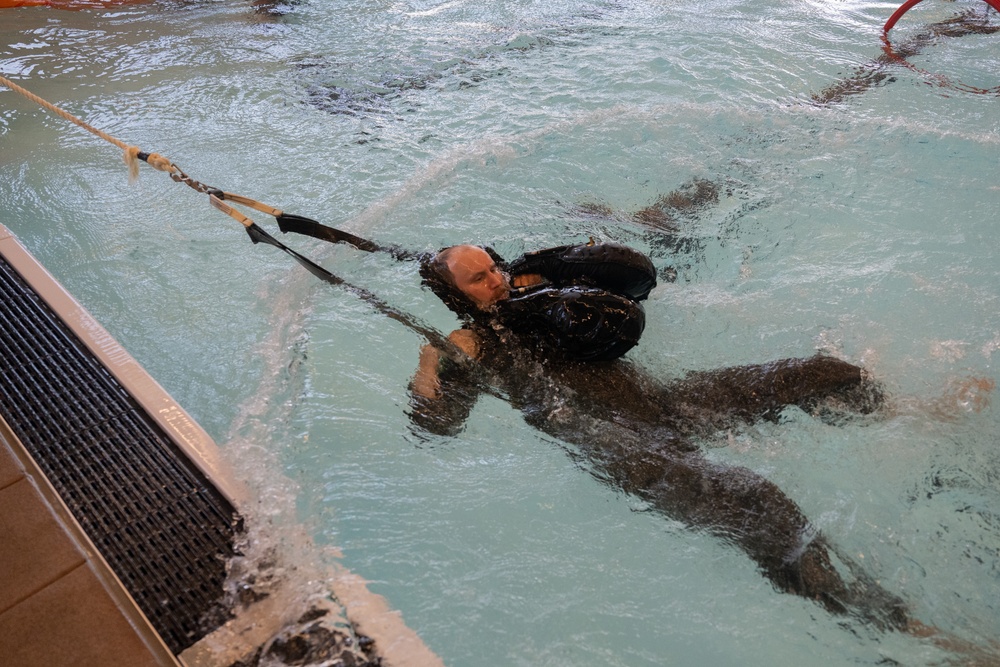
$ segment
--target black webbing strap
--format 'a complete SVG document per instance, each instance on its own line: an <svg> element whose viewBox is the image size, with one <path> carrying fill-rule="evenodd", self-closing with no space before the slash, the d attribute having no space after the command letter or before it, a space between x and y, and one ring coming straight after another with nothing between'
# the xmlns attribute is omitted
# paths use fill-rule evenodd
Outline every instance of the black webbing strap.
<svg viewBox="0 0 1000 667"><path fill-rule="evenodd" d="M251 199L213 189L207 189L211 205L241 223L254 244L262 243L276 247L290 256L313 275L330 284L343 287L362 299L378 311L424 337L429 342L459 364L472 364L476 363L445 336L436 330L390 305L368 290L348 282L277 240L249 218L227 204L224 199L249 206L255 209L272 215L277 219L306 221L338 235L338 240L354 244L348 238L355 239L379 250L385 250L375 244L298 216L286 216L283 212Z"/></svg>
<svg viewBox="0 0 1000 667"><path fill-rule="evenodd" d="M301 216L282 213L276 217L279 228L283 233L291 232L310 236L333 243L344 242L364 251L371 252L378 252L381 248L375 243L340 230L323 225L314 220Z"/></svg>
<svg viewBox="0 0 1000 667"><path fill-rule="evenodd" d="M213 206L246 224L240 217L241 214L234 215L231 207L222 204L223 200L247 206L275 217L281 233L297 233L333 243L346 243L365 252L386 252L399 261L406 261L420 259L422 255L393 245L384 246L341 230L324 225L312 219L292 214L288 214L279 209L250 198L222 191L218 189L203 186L202 192L210 194Z"/></svg>
<svg viewBox="0 0 1000 667"><path fill-rule="evenodd" d="M424 336L428 341L436 346L448 348L454 347L448 339L435 329L396 309L365 288L354 285L337 276L279 241L262 229L255 223L246 226L246 230L254 244L263 243L276 247L288 254L315 276L331 284L344 287L374 307L378 311L403 324L412 330Z"/></svg>
<svg viewBox="0 0 1000 667"><path fill-rule="evenodd" d="M403 325L422 336L455 364L472 371L471 378L481 392L503 399L503 395L497 390L482 366L448 338L432 327L393 307L365 288L350 283L339 277L297 252L286 246L251 221L245 228L253 244L264 243L273 246L288 254L315 276L331 284L343 287L363 300L380 313Z"/></svg>
<svg viewBox="0 0 1000 667"><path fill-rule="evenodd" d="M263 243L276 247L293 257L302 266L315 276L333 285L346 285L345 281L301 254L283 244L254 223L246 227L246 231L254 244Z"/></svg>
<svg viewBox="0 0 1000 667"><path fill-rule="evenodd" d="M284 233L291 232L309 236L332 243L346 243L366 252L386 252L399 261L406 261L419 259L421 254L403 249L393 245L383 246L341 230L324 225L314 220L298 215L286 214L282 212L276 218L280 230Z"/></svg>

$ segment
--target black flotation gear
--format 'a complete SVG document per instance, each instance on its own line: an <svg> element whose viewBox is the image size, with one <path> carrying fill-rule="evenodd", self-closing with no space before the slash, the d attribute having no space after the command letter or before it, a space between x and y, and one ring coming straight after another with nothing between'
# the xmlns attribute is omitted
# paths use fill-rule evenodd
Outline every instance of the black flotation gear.
<svg viewBox="0 0 1000 667"><path fill-rule="evenodd" d="M580 361L609 361L622 356L639 342L645 323L645 314L641 304L631 299L600 288L583 285L571 285L560 288L545 286L530 290L522 294L512 294L511 298L498 303L499 320L514 332L531 340L547 354Z"/></svg>
<svg viewBox="0 0 1000 667"><path fill-rule="evenodd" d="M639 301L646 298L656 283L656 271L650 259L634 249L615 243L591 243L568 245L529 253L508 264L490 248L484 248L501 268L512 275L541 274L543 281L541 285L512 289L510 298L497 303L494 309L483 311L436 273L426 261L420 269L425 283L452 310L461 316L485 324L498 322L529 344L536 347L547 356L583 361L605 361L619 358L638 343L645 325L645 313Z"/></svg>
<svg viewBox="0 0 1000 667"><path fill-rule="evenodd" d="M586 244L566 245L529 253L509 264L506 268L511 275L540 274L553 284L560 286L578 284L592 285L637 301L644 300L656 284L656 271L650 259L639 251L617 243L596 243L592 241Z"/></svg>
<svg viewBox="0 0 1000 667"><path fill-rule="evenodd" d="M528 274L540 274L545 282L539 286L512 290L510 298L496 304L500 320L514 332L531 338L548 354L581 361L606 361L618 358L638 344L645 325L645 312L639 301L644 300L656 283L656 271L650 259L636 250L617 243L591 243L566 245L525 254L506 267L512 277Z"/></svg>

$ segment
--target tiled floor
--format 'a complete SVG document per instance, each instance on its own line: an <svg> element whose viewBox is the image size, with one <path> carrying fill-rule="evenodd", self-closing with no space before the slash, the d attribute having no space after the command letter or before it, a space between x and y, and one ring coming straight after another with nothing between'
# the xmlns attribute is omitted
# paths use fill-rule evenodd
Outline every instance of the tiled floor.
<svg viewBox="0 0 1000 667"><path fill-rule="evenodd" d="M15 667L138 667L179 664L146 626L101 560L90 551L91 547L46 482L0 420L0 664Z"/></svg>

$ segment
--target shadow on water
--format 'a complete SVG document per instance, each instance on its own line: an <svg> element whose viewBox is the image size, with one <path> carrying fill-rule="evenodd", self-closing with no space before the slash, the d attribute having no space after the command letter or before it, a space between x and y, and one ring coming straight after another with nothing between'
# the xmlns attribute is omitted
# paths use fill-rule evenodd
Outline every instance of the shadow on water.
<svg viewBox="0 0 1000 667"><path fill-rule="evenodd" d="M648 254L657 268L657 279L665 283L696 281L698 270L706 264L706 255L711 245L724 246L735 242L740 220L769 206L770 199L753 192L747 182L731 175L712 179L694 176L675 189L658 195L644 207L631 211L619 211L607 203L596 200L584 201L568 208L564 215L574 228L593 230L601 237L628 244L640 243L649 249Z"/></svg>
<svg viewBox="0 0 1000 667"><path fill-rule="evenodd" d="M928 25L919 33L886 51L877 58L856 68L853 75L838 82L811 96L812 103L821 106L840 104L850 97L862 94L875 87L895 82L894 69L907 66L906 60L921 53L923 49L935 43L942 37L962 37L972 35L988 35L1000 31L1000 26L987 23L989 17L988 13L979 13L971 9L962 12L950 18Z"/></svg>
<svg viewBox="0 0 1000 667"><path fill-rule="evenodd" d="M291 13L301 4L301 0L252 0L251 4L253 11L259 15L272 18L279 18Z"/></svg>
<svg viewBox="0 0 1000 667"><path fill-rule="evenodd" d="M387 60L387 66L373 77L359 75L346 63L331 62L329 57L319 56L300 61L295 67L313 76L314 81L306 87L306 103L330 114L351 116L372 115L402 120L405 114L415 112L421 105L419 94L428 91L469 89L509 75L511 70L500 58L511 53L526 56L531 53L557 47L564 41L609 34L610 29L598 23L606 20L608 12L621 8L612 4L598 9L592 8L549 27L533 28L531 32L521 32L514 25L507 32L515 35L501 43L481 47L466 55L454 55L439 58L433 62L417 63L402 66L397 58L380 54L378 58ZM275 0L278 6L286 6Z"/></svg>
<svg viewBox="0 0 1000 667"><path fill-rule="evenodd" d="M589 21L597 22L606 19L607 7L599 11L595 9L562 20L563 24L519 34L500 44L481 48L475 53L441 58L433 62L402 67L394 61L373 78L354 74L348 64L333 62L327 57L317 55L294 64L296 68L311 75L314 81L306 86L305 102L330 114L352 116L373 115L400 120L421 107L419 93L436 90L472 88L510 74L509 66L500 61L499 56L511 53L525 54L558 47L563 40L598 35L609 35L609 28L601 25L585 25ZM840 104L848 98L896 81L894 69L908 66L907 59L919 54L942 38L993 34L1000 30L1000 25L990 25L988 7L986 13L970 9L949 18L925 26L921 31L868 62L855 68L853 74L810 96L810 103L820 106ZM256 0L254 7L257 12L279 18L294 10L298 0ZM649 223L655 226L663 223L655 209L663 206L658 202L651 206Z"/></svg>
<svg viewBox="0 0 1000 667"><path fill-rule="evenodd" d="M657 196L649 205L632 212L618 212L606 203L594 201L581 203L567 212L567 217L587 227L599 225L608 230L607 237L625 240L631 235L639 236L650 248L649 254L657 267L658 279L671 284L678 279L678 270L690 269L704 255L704 240L698 235L696 227L701 215L719 203L720 184L707 179L695 176L675 190ZM726 196L733 196L732 188L727 188Z"/></svg>

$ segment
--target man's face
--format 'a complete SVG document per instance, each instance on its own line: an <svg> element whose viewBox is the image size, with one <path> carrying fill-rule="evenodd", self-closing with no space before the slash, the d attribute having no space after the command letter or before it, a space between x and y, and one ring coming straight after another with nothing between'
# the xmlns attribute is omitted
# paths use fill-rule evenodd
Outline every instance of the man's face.
<svg viewBox="0 0 1000 667"><path fill-rule="evenodd" d="M488 253L476 246L460 246L450 253L447 263L455 282L455 286L481 309L487 309L500 300L507 298L509 293L509 285L506 275L502 273Z"/></svg>

